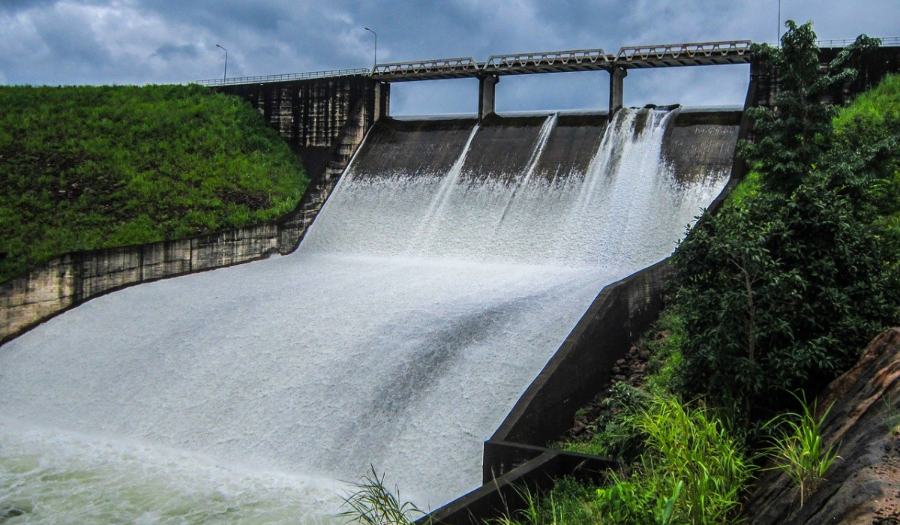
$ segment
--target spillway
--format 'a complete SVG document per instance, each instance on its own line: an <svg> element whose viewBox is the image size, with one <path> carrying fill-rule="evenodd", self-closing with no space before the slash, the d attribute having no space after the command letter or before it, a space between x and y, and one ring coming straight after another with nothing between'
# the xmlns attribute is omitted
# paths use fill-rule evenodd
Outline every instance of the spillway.
<svg viewBox="0 0 900 525"><path fill-rule="evenodd" d="M468 119L381 122L372 130L297 251L291 255L133 287L92 300L0 347L0 518L11 508L26 522L327 522L339 508L341 491L373 465L422 508L438 506L481 484L481 447L604 286L669 255L688 224L724 188L738 128L671 109L620 110L609 124L604 115L545 115L496 119L479 125Z"/></svg>

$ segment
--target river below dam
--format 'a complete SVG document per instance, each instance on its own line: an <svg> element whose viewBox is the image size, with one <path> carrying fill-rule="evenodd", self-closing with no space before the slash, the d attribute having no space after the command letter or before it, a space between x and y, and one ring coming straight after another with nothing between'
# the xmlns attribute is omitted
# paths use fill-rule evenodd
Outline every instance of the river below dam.
<svg viewBox="0 0 900 525"><path fill-rule="evenodd" d="M477 124L471 119L381 123L372 130L295 254L132 287L88 301L0 347L0 522L19 523L333 523L349 485L374 466L401 495L425 509L437 507L480 485L482 446L604 286L668 256L698 214L719 194L728 179L737 125L693 124L696 163L668 161L665 150L680 109L625 109L607 126L605 116L544 114Z"/></svg>

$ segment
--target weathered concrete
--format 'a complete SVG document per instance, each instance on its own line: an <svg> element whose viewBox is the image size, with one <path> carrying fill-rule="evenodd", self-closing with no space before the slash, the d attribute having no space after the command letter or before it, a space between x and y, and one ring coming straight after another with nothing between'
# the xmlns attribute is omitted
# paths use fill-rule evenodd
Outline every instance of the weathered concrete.
<svg viewBox="0 0 900 525"><path fill-rule="evenodd" d="M624 103L624 77L627 76L627 69L623 67L613 67L610 71L609 105L608 110L609 115L613 115L618 110L622 108Z"/></svg>
<svg viewBox="0 0 900 525"><path fill-rule="evenodd" d="M272 127L276 129L300 156L310 178L315 180L324 173L345 131L346 126L358 117L358 111L363 112L367 127L374 122L378 99L389 95L389 91L367 76L358 75L318 79L221 86L214 88L218 91L238 96L246 100L258 110Z"/></svg>
<svg viewBox="0 0 900 525"><path fill-rule="evenodd" d="M275 222L220 232L200 237L68 254L31 270L27 274L0 284L0 343L7 341L43 321L94 297L134 284L252 261L277 253L288 254L297 247L374 121L376 102L376 83L367 77L345 77L256 85L221 86L220 91L241 96L253 104L301 156L311 179L309 187L295 210Z"/></svg>
<svg viewBox="0 0 900 525"><path fill-rule="evenodd" d="M742 115L742 111L717 111L687 110L682 111L667 130L663 143L662 155L665 163L671 168L678 182L683 184L699 182L708 174L726 172L733 169L734 155L739 133Z"/></svg>
<svg viewBox="0 0 900 525"><path fill-rule="evenodd" d="M374 96L375 104L373 114L373 122L377 122L390 116L390 112L389 108L390 104L390 83L382 82L376 82Z"/></svg>
<svg viewBox="0 0 900 525"><path fill-rule="evenodd" d="M663 306L663 294L665 283L673 271L667 261L663 261L614 284L607 286L598 296L559 349L524 393L492 437L490 441L506 441L541 446L563 434L570 425L576 411L594 397L597 386L610 378L612 366L650 325L658 316Z"/></svg>
<svg viewBox="0 0 900 525"><path fill-rule="evenodd" d="M583 481L598 482L605 478L610 471L618 468L618 464L608 459L536 447L527 447L510 443L489 443L485 445L496 450L498 458L502 454L510 464L516 464L508 470L486 479L484 485L457 499L418 521L417 524L446 525L470 525L480 523L492 518L497 518L526 505L521 491L526 488L534 493L550 489L559 477L568 476ZM516 458L529 457L526 461L518 462Z"/></svg>
<svg viewBox="0 0 900 525"><path fill-rule="evenodd" d="M496 85L499 81L499 76L495 75L487 75L479 77L479 95L478 118L482 119L495 113Z"/></svg>

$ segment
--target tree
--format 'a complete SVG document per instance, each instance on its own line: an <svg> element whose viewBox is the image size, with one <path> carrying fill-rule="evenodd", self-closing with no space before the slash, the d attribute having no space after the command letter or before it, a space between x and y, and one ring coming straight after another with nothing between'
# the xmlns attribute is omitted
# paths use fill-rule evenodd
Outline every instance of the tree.
<svg viewBox="0 0 900 525"><path fill-rule="evenodd" d="M752 421L793 403L788 391L803 390L813 394L856 361L860 348L884 326L900 321L900 257L897 230L883 217L895 217L900 211L897 195L882 188L897 188L899 110L881 118L854 119L836 134L832 127L833 110L818 97L828 88L857 75L845 65L852 62L853 50L840 54L828 69L839 73L820 74L811 26L789 23L781 50L774 50L783 81L776 108L755 111L757 143L743 146L757 170L762 170L762 188L741 200L730 202L688 234L674 256L677 275L676 307L684 318L686 332L680 376L684 393L706 395L714 402L735 407ZM899 90L887 90L878 106L898 105Z"/></svg>
<svg viewBox="0 0 900 525"><path fill-rule="evenodd" d="M757 141L741 143L741 151L750 164L764 175L764 180L771 189L789 192L797 186L802 178L817 162L827 146L825 138L829 135L834 107L824 101L843 86L856 78L859 71L853 66L858 66L864 55L879 45L880 41L862 35L828 64L821 64L815 35L810 22L799 26L791 19L784 24L788 30L783 37L780 49L765 45L754 45L753 52L761 67L772 71L778 78L778 87L773 106L751 108L748 113L753 125Z"/></svg>

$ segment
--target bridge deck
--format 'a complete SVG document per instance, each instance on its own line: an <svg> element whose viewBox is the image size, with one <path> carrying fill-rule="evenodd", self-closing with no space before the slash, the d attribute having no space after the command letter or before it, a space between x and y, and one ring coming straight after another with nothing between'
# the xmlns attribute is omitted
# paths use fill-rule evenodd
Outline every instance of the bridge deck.
<svg viewBox="0 0 900 525"><path fill-rule="evenodd" d="M392 82L454 78L467 78L491 75L511 75L579 71L610 70L616 67L627 68L650 68L750 63L750 40L722 41L621 47L616 55L605 53L603 49L586 49L493 55L483 64L470 57L463 58L439 59L379 64L373 69L372 77L378 80Z"/></svg>
<svg viewBox="0 0 900 525"><path fill-rule="evenodd" d="M373 69L350 69L296 74L207 80L198 82L208 86L280 82L294 80L355 75L368 75L377 80L391 82L460 78L471 78L496 75L513 75L580 71L611 70L615 68L651 68L750 63L751 56L749 40L722 41L621 47L614 56L599 48L492 55L486 62L477 62L473 57L461 57L399 62L377 64Z"/></svg>
<svg viewBox="0 0 900 525"><path fill-rule="evenodd" d="M750 49L752 42L748 40L732 41L636 46L621 47L616 56L616 65L628 68L643 68L733 64L749 63L751 59Z"/></svg>

